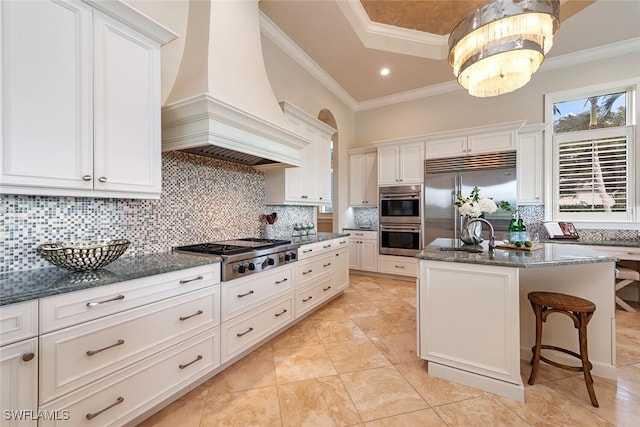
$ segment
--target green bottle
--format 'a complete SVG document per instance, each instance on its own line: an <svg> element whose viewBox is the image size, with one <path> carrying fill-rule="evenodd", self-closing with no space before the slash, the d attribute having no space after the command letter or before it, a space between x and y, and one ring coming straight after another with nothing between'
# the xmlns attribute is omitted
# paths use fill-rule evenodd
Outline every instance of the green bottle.
<svg viewBox="0 0 640 427"><path fill-rule="evenodd" d="M524 242L527 240L527 233L525 225L524 225L522 217L519 217L517 224L517 228L518 234L519 235L518 240Z"/></svg>
<svg viewBox="0 0 640 427"><path fill-rule="evenodd" d="M513 244L517 241L518 241L519 236L517 223L516 219L516 215L515 212L512 216L512 218L508 227L509 243Z"/></svg>

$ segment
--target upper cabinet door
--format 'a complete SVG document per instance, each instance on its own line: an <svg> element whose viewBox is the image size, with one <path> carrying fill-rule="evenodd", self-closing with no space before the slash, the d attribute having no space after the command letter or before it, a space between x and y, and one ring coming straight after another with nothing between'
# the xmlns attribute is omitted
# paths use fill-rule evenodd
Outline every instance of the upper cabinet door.
<svg viewBox="0 0 640 427"><path fill-rule="evenodd" d="M399 158L399 145L393 145L389 146L383 146L378 148L378 185L394 185L398 183L400 178L398 157Z"/></svg>
<svg viewBox="0 0 640 427"><path fill-rule="evenodd" d="M113 19L95 10L94 16L94 105L95 189L134 192L160 192L161 186L159 159L161 155L160 118L160 53L157 44Z"/></svg>
<svg viewBox="0 0 640 427"><path fill-rule="evenodd" d="M0 39L2 66L0 73L1 124L0 185L39 186L72 189L89 189L93 187L92 119L91 92L92 88L91 67L91 8L82 2L40 1L1 1L0 6Z"/></svg>
<svg viewBox="0 0 640 427"><path fill-rule="evenodd" d="M404 184L410 184L423 183L424 179L424 162L425 158L424 153L424 142L419 142L415 143L406 143L400 145L399 170L400 168L400 182Z"/></svg>

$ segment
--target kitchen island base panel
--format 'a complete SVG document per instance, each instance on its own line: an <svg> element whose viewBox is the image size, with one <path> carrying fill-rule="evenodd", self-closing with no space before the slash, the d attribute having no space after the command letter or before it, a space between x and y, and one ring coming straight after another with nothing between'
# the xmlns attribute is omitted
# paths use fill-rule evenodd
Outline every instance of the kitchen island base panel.
<svg viewBox="0 0 640 427"><path fill-rule="evenodd" d="M428 362L428 372L430 376L443 379L492 393L521 402L525 402L525 393L523 384L514 384L470 372L433 362Z"/></svg>

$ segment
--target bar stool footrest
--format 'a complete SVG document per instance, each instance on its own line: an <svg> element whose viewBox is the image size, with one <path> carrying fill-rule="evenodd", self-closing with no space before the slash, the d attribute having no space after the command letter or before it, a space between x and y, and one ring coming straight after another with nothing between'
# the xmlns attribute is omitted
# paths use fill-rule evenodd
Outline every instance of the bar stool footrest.
<svg viewBox="0 0 640 427"><path fill-rule="evenodd" d="M558 368L564 369L576 372L584 372L583 367L581 366L573 366L560 363L549 359L541 355L540 356L540 360ZM565 353L570 355L580 360L581 360L581 356L577 353L567 349L555 346L547 345L541 345L541 349L544 350L544 349L557 351ZM588 362L588 366L585 368L590 372L592 368L591 362ZM532 352L535 352L535 346L532 348Z"/></svg>

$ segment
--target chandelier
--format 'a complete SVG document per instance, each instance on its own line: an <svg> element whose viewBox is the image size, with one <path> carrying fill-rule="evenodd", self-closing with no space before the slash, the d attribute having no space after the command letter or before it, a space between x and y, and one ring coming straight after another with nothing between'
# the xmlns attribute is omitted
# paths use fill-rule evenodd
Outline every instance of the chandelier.
<svg viewBox="0 0 640 427"><path fill-rule="evenodd" d="M552 47L553 39L559 28L559 0L494 0L481 7L465 18L454 28L449 37L449 55L448 59L459 84L468 90L469 94L478 97L489 97L508 93L524 86L543 61L545 56Z"/></svg>

